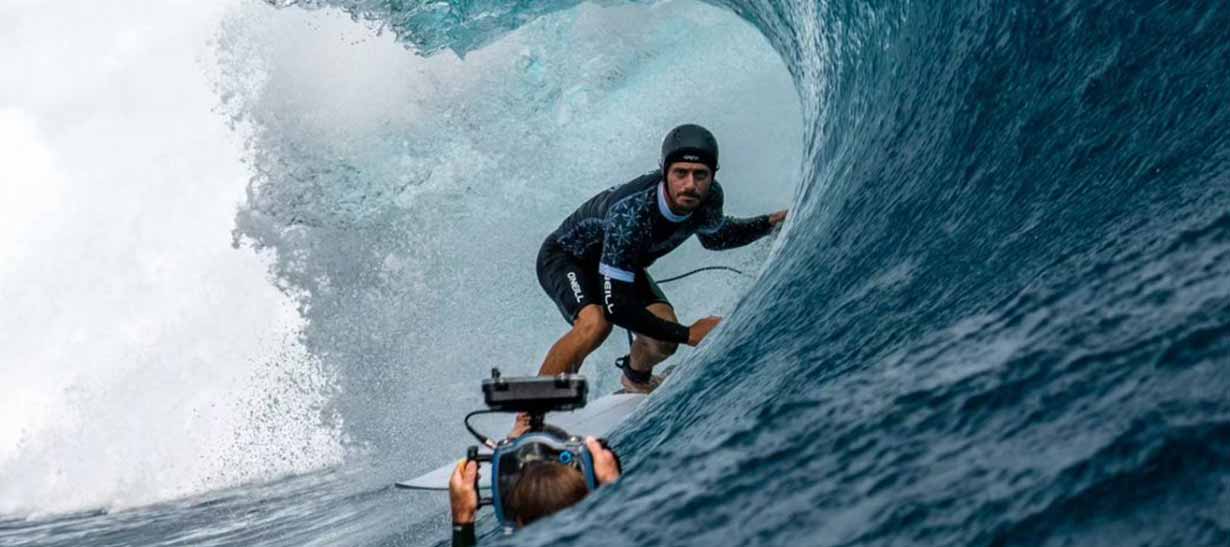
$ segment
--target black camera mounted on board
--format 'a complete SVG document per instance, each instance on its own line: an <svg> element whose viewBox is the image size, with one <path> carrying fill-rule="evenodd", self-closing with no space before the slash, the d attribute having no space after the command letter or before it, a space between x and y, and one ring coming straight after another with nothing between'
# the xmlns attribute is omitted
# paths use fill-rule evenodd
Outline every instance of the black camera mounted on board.
<svg viewBox="0 0 1230 547"><path fill-rule="evenodd" d="M491 498L479 496L479 506L492 505L498 519L505 530L511 530L515 525L517 517L505 505L506 498L520 479L522 470L527 466L539 462L552 462L572 467L581 472L590 491L598 487L592 457L582 438L545 423L545 414L554 411L568 411L585 407L588 391L588 387L585 377L574 374L505 378L493 367L491 378L483 380L482 389L488 410L472 411L464 420L467 430L492 451L490 455L481 453L478 446L470 446L467 451L467 459L477 462L491 462ZM528 415L530 429L516 438L496 441L476 431L468 422L473 415L496 412L520 412Z"/></svg>

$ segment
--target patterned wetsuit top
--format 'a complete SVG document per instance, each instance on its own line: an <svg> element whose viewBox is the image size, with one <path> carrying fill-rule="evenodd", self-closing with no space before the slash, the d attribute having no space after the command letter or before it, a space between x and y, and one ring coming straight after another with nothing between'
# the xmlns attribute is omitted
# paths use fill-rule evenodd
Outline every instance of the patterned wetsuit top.
<svg viewBox="0 0 1230 547"><path fill-rule="evenodd" d="M660 340L679 342L687 342L687 327L659 319L644 309L644 305L626 298L638 272L674 249L695 233L705 248L714 250L738 247L753 242L773 230L768 215L746 219L727 218L723 213L724 195L720 184L714 179L705 201L688 215L678 215L669 209L661 171L655 171L604 191L585 202L549 236L559 247L587 264L594 264L604 279L607 315L617 324Z"/></svg>

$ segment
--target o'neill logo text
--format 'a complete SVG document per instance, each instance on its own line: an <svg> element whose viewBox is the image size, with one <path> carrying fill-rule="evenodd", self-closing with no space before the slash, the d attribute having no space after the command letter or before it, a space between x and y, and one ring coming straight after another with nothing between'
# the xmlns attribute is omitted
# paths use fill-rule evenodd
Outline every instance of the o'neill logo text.
<svg viewBox="0 0 1230 547"><path fill-rule="evenodd" d="M575 301L579 303L582 302L583 297L583 293L576 276L575 272L568 272L567 277L570 283L571 288L574 294Z"/></svg>
<svg viewBox="0 0 1230 547"><path fill-rule="evenodd" d="M604 276L604 295L608 314L613 314L612 290L612 286L611 281L609 277Z"/></svg>

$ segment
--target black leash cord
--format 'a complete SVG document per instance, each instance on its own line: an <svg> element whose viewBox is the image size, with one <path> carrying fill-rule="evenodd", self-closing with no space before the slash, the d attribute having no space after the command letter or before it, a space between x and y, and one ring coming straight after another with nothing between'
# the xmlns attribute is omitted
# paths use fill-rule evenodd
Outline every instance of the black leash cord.
<svg viewBox="0 0 1230 547"><path fill-rule="evenodd" d="M740 270L726 266L707 266L690 271L680 275L660 280L655 280L659 284L663 284L683 279L698 273L708 271L727 271L742 275L749 275Z"/></svg>

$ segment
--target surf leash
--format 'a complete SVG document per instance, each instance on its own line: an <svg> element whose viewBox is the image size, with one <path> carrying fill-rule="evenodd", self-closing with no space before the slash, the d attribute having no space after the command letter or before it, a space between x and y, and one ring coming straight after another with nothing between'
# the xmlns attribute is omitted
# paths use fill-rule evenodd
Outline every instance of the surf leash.
<svg viewBox="0 0 1230 547"><path fill-rule="evenodd" d="M683 279L698 273L709 271L727 271L748 277L752 277L752 276L742 271L732 267L724 266L706 266L672 277L660 280L655 280L659 285Z"/></svg>

